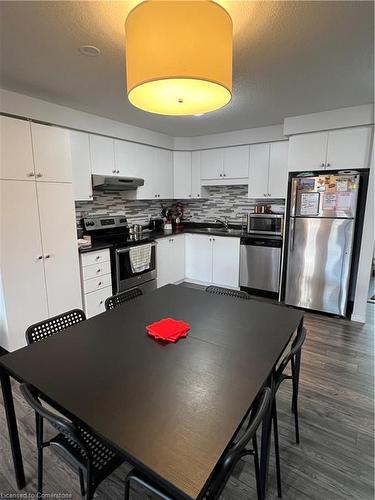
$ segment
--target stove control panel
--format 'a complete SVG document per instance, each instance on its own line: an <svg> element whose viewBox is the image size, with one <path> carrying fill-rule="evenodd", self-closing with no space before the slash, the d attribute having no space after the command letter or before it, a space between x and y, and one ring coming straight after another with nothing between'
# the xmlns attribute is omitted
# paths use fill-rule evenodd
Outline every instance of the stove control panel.
<svg viewBox="0 0 375 500"><path fill-rule="evenodd" d="M106 217L91 217L83 219L83 226L86 231L94 231L102 229L123 228L128 228L126 217L122 216L108 216Z"/></svg>

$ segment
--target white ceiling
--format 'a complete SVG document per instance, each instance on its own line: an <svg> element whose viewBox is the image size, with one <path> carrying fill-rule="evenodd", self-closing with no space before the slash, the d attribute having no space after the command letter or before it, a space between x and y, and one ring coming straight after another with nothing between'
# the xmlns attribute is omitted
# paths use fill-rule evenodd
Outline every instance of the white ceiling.
<svg viewBox="0 0 375 500"><path fill-rule="evenodd" d="M169 118L145 113L131 106L126 97L124 70L124 23L127 13L138 1L111 2L80 1L0 1L1 22L0 73L2 87L101 116L175 136L194 136L281 123L285 117L373 102L374 48L373 14L374 4L370 1L232 1L218 0L230 13L234 22L234 54L233 99L227 107L199 118ZM101 55L95 58L82 56L77 48L85 43L100 47Z"/></svg>

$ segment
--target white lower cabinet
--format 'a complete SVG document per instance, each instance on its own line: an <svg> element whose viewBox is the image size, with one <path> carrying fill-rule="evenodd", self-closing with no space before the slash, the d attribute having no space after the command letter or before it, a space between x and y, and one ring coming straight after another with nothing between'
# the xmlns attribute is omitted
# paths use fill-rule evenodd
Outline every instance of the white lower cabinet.
<svg viewBox="0 0 375 500"><path fill-rule="evenodd" d="M105 311L105 300L112 295L112 281L109 249L81 253L80 257L82 288L84 308L87 318L89 318Z"/></svg>
<svg viewBox="0 0 375 500"><path fill-rule="evenodd" d="M198 234L185 234L185 249L185 273L186 279L200 283L210 284L210 283L234 288L238 288L239 284L239 268L240 238L213 236Z"/></svg>
<svg viewBox="0 0 375 500"><path fill-rule="evenodd" d="M85 295L84 298L84 302L86 317L89 318L104 312L105 310L105 303L106 299L112 295L112 288L111 286L93 292Z"/></svg>
<svg viewBox="0 0 375 500"><path fill-rule="evenodd" d="M78 252L76 242L73 197L71 184L49 183L37 183L33 181L23 181L1 180L0 185L1 251L0 256L1 272L0 295L0 345L9 351L13 351L26 345L25 330L32 324L74 308L82 308L78 261Z"/></svg>
<svg viewBox="0 0 375 500"><path fill-rule="evenodd" d="M183 280L185 276L185 235L172 235L159 239L157 242L156 250L157 268L157 282L159 287L172 283L175 283Z"/></svg>

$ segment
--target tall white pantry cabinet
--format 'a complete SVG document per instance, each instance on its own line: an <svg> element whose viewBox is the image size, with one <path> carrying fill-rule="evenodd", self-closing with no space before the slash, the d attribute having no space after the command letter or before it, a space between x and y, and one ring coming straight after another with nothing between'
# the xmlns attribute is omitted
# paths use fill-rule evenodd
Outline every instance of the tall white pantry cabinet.
<svg viewBox="0 0 375 500"><path fill-rule="evenodd" d="M26 345L25 331L29 325L71 309L82 307L81 290L74 210L70 140L69 131L59 128L1 116L0 121L1 148L0 153L0 345L11 352Z"/></svg>

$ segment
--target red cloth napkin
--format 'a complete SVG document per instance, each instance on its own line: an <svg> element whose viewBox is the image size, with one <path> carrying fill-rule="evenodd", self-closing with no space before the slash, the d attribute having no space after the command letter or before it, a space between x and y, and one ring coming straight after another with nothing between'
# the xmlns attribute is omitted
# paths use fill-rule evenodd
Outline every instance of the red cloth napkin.
<svg viewBox="0 0 375 500"><path fill-rule="evenodd" d="M176 320L172 318L165 318L161 320L146 326L146 330L148 331L148 334L156 339L170 342L174 342L180 338L187 336L187 333L190 329L190 325L185 322L180 320Z"/></svg>

